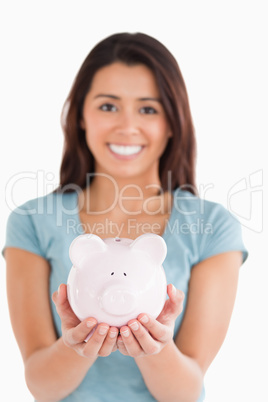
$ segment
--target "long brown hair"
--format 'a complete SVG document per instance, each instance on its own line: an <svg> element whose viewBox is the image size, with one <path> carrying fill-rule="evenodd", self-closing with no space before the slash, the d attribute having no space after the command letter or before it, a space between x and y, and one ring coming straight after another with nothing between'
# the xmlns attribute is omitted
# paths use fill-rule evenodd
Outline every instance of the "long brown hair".
<svg viewBox="0 0 268 402"><path fill-rule="evenodd" d="M94 158L87 145L84 131L80 125L85 97L90 89L94 74L101 68L116 62L122 62L128 65L145 64L154 74L159 90L161 99L172 134L160 159L159 168L159 176L163 190L174 190L177 186L196 194L195 174L196 144L194 130L186 87L177 62L167 48L157 40L143 33L119 33L108 37L97 44L88 55L80 68L64 106L62 116L62 126L65 137L63 156L60 171L60 183L59 192L64 186L67 192L70 184L74 184L82 189L86 187L86 174L94 172Z"/></svg>

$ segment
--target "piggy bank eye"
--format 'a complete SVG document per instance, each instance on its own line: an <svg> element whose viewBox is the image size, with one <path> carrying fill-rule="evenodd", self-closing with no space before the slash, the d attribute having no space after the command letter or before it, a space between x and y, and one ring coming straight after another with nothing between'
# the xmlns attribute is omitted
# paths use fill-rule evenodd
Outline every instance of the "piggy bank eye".
<svg viewBox="0 0 268 402"><path fill-rule="evenodd" d="M114 272L112 272L111 275L114 275Z"/></svg>
<svg viewBox="0 0 268 402"><path fill-rule="evenodd" d="M124 271L124 276L128 276L127 275Z"/></svg>

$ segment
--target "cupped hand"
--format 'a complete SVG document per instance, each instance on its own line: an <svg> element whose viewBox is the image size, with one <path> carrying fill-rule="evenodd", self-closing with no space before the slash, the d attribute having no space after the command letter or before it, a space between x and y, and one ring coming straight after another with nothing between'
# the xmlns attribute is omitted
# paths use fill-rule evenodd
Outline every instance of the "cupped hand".
<svg viewBox="0 0 268 402"><path fill-rule="evenodd" d="M169 297L166 301L164 306L159 316L155 320L147 314L141 314L134 320L129 320L128 325L120 328L120 334L117 340L117 347L122 354L134 357L138 357L155 354L159 353L173 338L175 321L183 309L184 293L176 288L171 283L167 287L167 292Z"/></svg>
<svg viewBox="0 0 268 402"><path fill-rule="evenodd" d="M77 318L70 306L67 296L67 286L64 284L60 284L58 291L53 293L52 298L61 320L62 336L63 341L66 346L75 350L80 356L87 357L96 358L99 356L107 356L117 349L117 343L118 329L115 327L109 327L109 325L105 323L97 323L97 320L93 318L88 318L82 321Z"/></svg>

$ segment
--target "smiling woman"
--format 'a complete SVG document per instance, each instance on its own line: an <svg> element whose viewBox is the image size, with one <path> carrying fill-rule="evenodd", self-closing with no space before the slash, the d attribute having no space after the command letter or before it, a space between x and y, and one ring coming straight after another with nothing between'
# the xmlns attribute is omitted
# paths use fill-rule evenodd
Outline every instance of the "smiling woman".
<svg viewBox="0 0 268 402"><path fill-rule="evenodd" d="M204 401L204 375L220 348L227 331L234 303L240 266L248 256L242 240L240 224L221 205L198 198L195 187L195 138L186 88L176 60L162 44L148 35L123 33L110 36L101 42L89 53L77 75L63 110L62 120L65 142L58 190L44 197L31 200L12 212L9 218L4 253L7 263L7 289L12 325L24 360L27 385L37 400L92 401ZM159 316L155 318L142 310L136 317L120 327L111 326L90 316L81 322L73 312L68 301L66 282L72 264L69 258L69 248L74 239L82 233L96 234L103 238L116 237L135 239L143 233L155 233L163 237L167 246L167 256L163 264L168 284L166 302ZM146 254L145 261L153 256ZM146 271L146 265L138 268Z"/></svg>
<svg viewBox="0 0 268 402"><path fill-rule="evenodd" d="M159 175L162 189L167 190L168 186L172 190L185 184L191 193L195 193L195 166L196 148L194 131L187 92L183 78L177 62L171 53L157 40L147 35L141 33L133 34L124 33L110 36L95 46L83 63L78 73L63 110L62 119L62 124L65 135L65 146L61 169L61 188L74 182L81 188L87 187L86 176L87 172L94 172L95 167L94 158L90 150L86 145L85 131L83 127L83 116L85 99L90 96L93 84L99 86L95 93L96 99L102 111L111 110L116 111L117 106L116 102L120 102L119 87L126 98L127 87L136 103L136 107L140 110L140 114L154 115L153 110L159 113L161 117L165 116L169 128L167 145L159 160ZM111 68L113 64L113 70L117 70L117 76L108 76L107 69ZM115 92L108 91L108 87L104 86L99 78L100 75L105 75L105 84ZM176 161L180 161L181 168L179 170ZM143 84L147 86L148 92L142 86ZM135 89L139 83L140 90ZM120 77L119 70L123 73ZM108 95L105 100L103 96ZM138 75L139 70L142 74Z"/></svg>

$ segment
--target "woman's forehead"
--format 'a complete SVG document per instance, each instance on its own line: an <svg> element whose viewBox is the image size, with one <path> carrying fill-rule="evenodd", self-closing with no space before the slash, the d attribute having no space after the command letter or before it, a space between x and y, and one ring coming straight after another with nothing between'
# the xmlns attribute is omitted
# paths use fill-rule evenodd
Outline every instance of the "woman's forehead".
<svg viewBox="0 0 268 402"><path fill-rule="evenodd" d="M137 98L146 98L150 97L155 98L159 98L159 91L153 72L146 66L142 64L130 65L132 66L119 62L117 62L110 65L103 67L97 71L93 78L90 91L94 97L100 94L107 94L114 95L119 97L130 93Z"/></svg>

